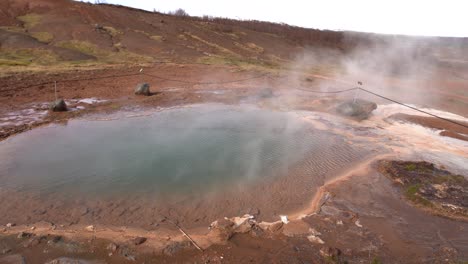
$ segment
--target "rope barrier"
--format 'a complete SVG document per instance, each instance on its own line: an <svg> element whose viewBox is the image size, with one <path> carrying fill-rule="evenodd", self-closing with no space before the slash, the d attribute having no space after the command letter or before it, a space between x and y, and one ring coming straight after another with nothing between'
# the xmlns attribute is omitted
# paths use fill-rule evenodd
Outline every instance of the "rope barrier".
<svg viewBox="0 0 468 264"><path fill-rule="evenodd" d="M296 88L296 89L309 92L313 93L328 94L334 94L346 92L356 90L361 88L352 88L344 90L332 91L317 91L301 88Z"/></svg>
<svg viewBox="0 0 468 264"><path fill-rule="evenodd" d="M182 80L175 79L171 79L163 77L156 75L149 74L145 73L141 74L143 75L167 81L177 82L182 83L196 85L203 85L218 84L222 84L233 83L242 82L255 79L261 78L269 74L267 73L265 73L248 78L229 81L209 82L193 82Z"/></svg>
<svg viewBox="0 0 468 264"><path fill-rule="evenodd" d="M370 91L363 88L357 88L363 91L373 95L384 99L392 102L406 107L414 110L431 116L448 122L467 128L468 128L468 125L467 125L442 117L428 112L417 108L389 98L376 93Z"/></svg>
<svg viewBox="0 0 468 264"><path fill-rule="evenodd" d="M428 115L437 118L463 127L468 128L468 125L463 124L453 120L436 115L420 109L406 104L390 98L384 96L368 90L360 87L354 87L356 88L345 89L347 90L329 91L317 91L300 88L296 88L304 91L315 93L328 94L334 94L346 92L354 90L360 90L373 95L389 101L403 106L411 109Z"/></svg>

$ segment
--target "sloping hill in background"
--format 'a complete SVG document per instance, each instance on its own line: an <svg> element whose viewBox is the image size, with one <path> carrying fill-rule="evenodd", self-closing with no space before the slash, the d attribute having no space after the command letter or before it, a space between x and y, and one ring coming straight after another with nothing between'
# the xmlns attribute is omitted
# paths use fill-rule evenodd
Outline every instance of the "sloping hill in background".
<svg viewBox="0 0 468 264"><path fill-rule="evenodd" d="M102 4L96 5L66 0L1 0L0 5L0 66L29 66L74 65L129 63L142 63L158 61L177 62L221 63L238 65L249 64L273 67L295 59L300 54L311 48L325 48L341 54L349 53L357 48L370 48L393 41L397 38L400 42L421 43L418 53L403 57L410 59L421 54L427 55L429 49L459 45L459 40L432 38L417 38L346 32L324 31L258 21L240 21L217 18L202 18L161 14L121 6Z"/></svg>

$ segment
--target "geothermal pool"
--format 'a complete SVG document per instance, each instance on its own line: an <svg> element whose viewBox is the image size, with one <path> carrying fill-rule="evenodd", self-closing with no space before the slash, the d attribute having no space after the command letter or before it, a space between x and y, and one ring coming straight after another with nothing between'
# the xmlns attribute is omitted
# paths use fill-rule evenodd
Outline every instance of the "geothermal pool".
<svg viewBox="0 0 468 264"><path fill-rule="evenodd" d="M62 214L63 220L68 217L66 211L84 203L84 214L97 208L93 217L107 216L107 220L114 218L116 223L125 218L123 214L114 215L117 207L134 208L141 210L166 211L177 210L182 219L191 219L187 212L207 219L245 212L254 207L269 215L278 214L280 208L291 208L304 206L316 188L322 184L326 176L364 157L368 152L364 149L356 149L348 145L338 136L316 129L294 113L270 111L248 106L197 105L187 107L163 110L131 118L125 113L117 114L107 121L73 120L64 125L51 125L20 134L0 143L0 196L9 198L10 209L4 211L13 218L28 215L27 219L43 219L45 215ZM130 215L125 219L145 218L146 211L138 215ZM46 207L36 213L38 207Z"/></svg>
<svg viewBox="0 0 468 264"><path fill-rule="evenodd" d="M1 161L2 186L27 191L39 191L45 193L60 192L93 195L118 194L125 192L165 193L170 192L200 192L230 184L254 182L263 178L287 172L289 166L301 160L307 152L325 140L325 135L311 133L306 124L283 113L255 109L243 110L230 107L205 106L175 109L159 112L147 116L132 118L123 118L107 121L72 121L65 125L56 125L43 128L18 136L1 144L0 155L5 158Z"/></svg>

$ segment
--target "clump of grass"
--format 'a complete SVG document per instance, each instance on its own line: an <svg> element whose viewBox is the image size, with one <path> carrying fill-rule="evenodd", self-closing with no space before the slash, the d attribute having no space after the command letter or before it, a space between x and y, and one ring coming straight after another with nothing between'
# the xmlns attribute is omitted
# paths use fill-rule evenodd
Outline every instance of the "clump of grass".
<svg viewBox="0 0 468 264"><path fill-rule="evenodd" d="M96 45L93 44L85 41L72 40L70 41L62 41L56 44L56 46L81 52L82 53L90 55L96 55L100 52Z"/></svg>
<svg viewBox="0 0 468 264"><path fill-rule="evenodd" d="M0 53L0 66L20 66L41 65L46 66L51 65L58 62L59 58L56 54L49 50L39 49L19 49L15 50L11 49L3 49Z"/></svg>
<svg viewBox="0 0 468 264"><path fill-rule="evenodd" d="M103 28L108 34L114 38L122 34L122 32L110 26L104 26Z"/></svg>
<svg viewBox="0 0 468 264"><path fill-rule="evenodd" d="M412 163L405 165L405 170L410 171L415 171L417 169L417 165L413 163Z"/></svg>
<svg viewBox="0 0 468 264"><path fill-rule="evenodd" d="M247 47L248 47L252 50L258 53L263 53L264 51L264 49L263 48L259 46L254 43L247 43Z"/></svg>
<svg viewBox="0 0 468 264"><path fill-rule="evenodd" d="M417 204L419 204L427 207L431 207L432 205L432 203L428 200L419 195L419 191L421 187L421 184L415 184L408 186L405 191L405 195L407 199Z"/></svg>
<svg viewBox="0 0 468 264"><path fill-rule="evenodd" d="M191 38L200 42L208 46L216 49L222 52L223 53L235 56L239 56L239 55L232 51L219 45L218 44L207 41L198 36L194 35L190 33L186 33L187 36L191 37Z"/></svg>
<svg viewBox="0 0 468 264"><path fill-rule="evenodd" d="M42 16L38 14L32 13L21 16L20 16L16 18L22 22L23 22L25 28L32 28L39 24L41 22L42 18Z"/></svg>
<svg viewBox="0 0 468 264"><path fill-rule="evenodd" d="M161 42L162 41L164 41L164 37L157 35L152 35L154 36L150 36L150 39Z"/></svg>
<svg viewBox="0 0 468 264"><path fill-rule="evenodd" d="M31 36L41 42L46 43L50 43L54 39L54 35L48 32L35 32L31 34Z"/></svg>
<svg viewBox="0 0 468 264"><path fill-rule="evenodd" d="M242 69L247 70L275 70L279 67L275 63L263 62L256 59L252 59L236 57L211 56L210 56L200 57L196 62L205 64L214 65L220 65L218 64L225 65L236 66Z"/></svg>
<svg viewBox="0 0 468 264"><path fill-rule="evenodd" d="M78 51L85 54L93 56L97 58L99 62L104 63L145 63L150 62L154 59L152 57L141 55L123 50L119 50L119 52L112 52L107 50L101 49L95 45L91 43L84 41L80 41L74 40L72 41L65 41L57 43L57 46Z"/></svg>

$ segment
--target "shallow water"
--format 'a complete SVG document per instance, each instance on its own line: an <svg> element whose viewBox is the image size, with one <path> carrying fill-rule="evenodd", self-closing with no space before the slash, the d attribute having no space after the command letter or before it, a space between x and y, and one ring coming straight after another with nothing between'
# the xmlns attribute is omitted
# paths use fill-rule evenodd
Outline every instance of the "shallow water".
<svg viewBox="0 0 468 264"><path fill-rule="evenodd" d="M148 116L104 121L89 121L81 120L71 121L66 125L53 125L22 134L0 143L0 156L4 158L0 161L1 187L23 191L34 191L42 194L55 193L63 193L69 195L96 195L101 196L133 192L159 194L185 192L198 193L232 184L250 184L268 177L274 177L282 173L287 174L289 166L300 161L306 153L326 140L326 134L310 133L310 126L287 113L274 112L252 108L241 109L233 107L211 105L174 109L158 112Z"/></svg>

